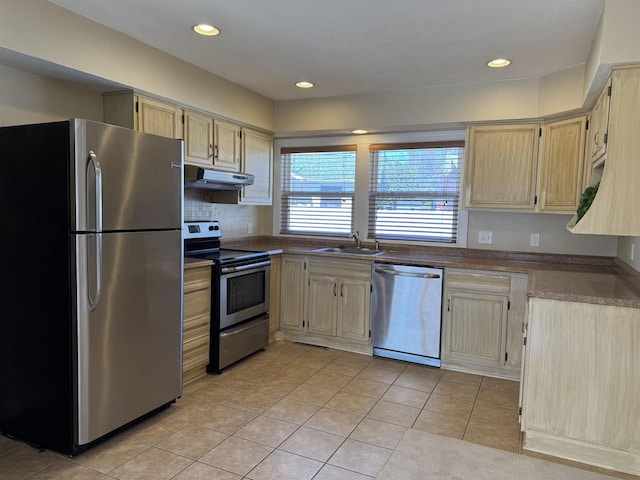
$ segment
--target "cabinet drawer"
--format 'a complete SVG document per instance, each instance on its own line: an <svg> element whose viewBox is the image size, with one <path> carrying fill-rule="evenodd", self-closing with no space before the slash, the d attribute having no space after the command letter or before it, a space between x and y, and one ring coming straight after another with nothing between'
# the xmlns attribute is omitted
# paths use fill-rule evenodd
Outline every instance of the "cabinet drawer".
<svg viewBox="0 0 640 480"><path fill-rule="evenodd" d="M201 290L208 290L210 286L211 271L210 267L204 267L202 268L196 268L185 270L184 275L184 292L185 294Z"/></svg>
<svg viewBox="0 0 640 480"><path fill-rule="evenodd" d="M184 296L184 317L185 321L194 317L204 315L210 313L210 305L211 299L208 291L204 291L191 293Z"/></svg>
<svg viewBox="0 0 640 480"><path fill-rule="evenodd" d="M206 353L207 356L209 352L209 336L202 336L183 343L183 363L187 363L197 357L201 356Z"/></svg>
<svg viewBox="0 0 640 480"><path fill-rule="evenodd" d="M446 284L447 288L452 288L474 290L478 290L489 293L504 293L508 294L510 290L510 277L503 275L497 275L478 272L464 271L448 270L446 274Z"/></svg>
<svg viewBox="0 0 640 480"><path fill-rule="evenodd" d="M183 337L183 341L186 342L202 336L209 336L210 330L210 319L209 315L203 315L191 319L184 322Z"/></svg>

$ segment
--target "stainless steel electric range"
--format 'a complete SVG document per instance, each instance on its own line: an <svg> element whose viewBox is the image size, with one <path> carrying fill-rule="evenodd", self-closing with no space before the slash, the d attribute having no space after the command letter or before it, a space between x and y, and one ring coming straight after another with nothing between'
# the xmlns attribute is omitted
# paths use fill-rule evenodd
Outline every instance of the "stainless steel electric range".
<svg viewBox="0 0 640 480"><path fill-rule="evenodd" d="M222 369L267 346L269 333L269 289L270 259L268 253L226 249L221 249L220 244L222 232L218 221L189 221L184 223L183 232L185 257L208 259L214 262L212 269L211 295L210 362L206 369L210 373L219 373Z"/></svg>

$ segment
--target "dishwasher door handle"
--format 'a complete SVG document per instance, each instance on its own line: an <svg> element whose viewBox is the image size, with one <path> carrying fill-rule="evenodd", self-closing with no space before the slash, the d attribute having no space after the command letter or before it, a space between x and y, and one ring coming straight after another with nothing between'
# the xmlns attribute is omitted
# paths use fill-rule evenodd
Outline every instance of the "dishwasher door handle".
<svg viewBox="0 0 640 480"><path fill-rule="evenodd" d="M394 270L377 267L374 271L377 273L389 275L404 276L417 278L434 279L440 279L440 274L424 273L426 274L418 273L402 272Z"/></svg>

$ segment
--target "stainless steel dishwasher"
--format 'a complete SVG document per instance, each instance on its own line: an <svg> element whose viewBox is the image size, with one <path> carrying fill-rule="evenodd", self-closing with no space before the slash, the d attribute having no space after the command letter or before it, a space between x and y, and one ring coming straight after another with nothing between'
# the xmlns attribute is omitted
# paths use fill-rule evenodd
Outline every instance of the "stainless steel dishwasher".
<svg viewBox="0 0 640 480"><path fill-rule="evenodd" d="M441 315L443 270L439 268L373 263L372 282L371 334L374 355L439 367L440 362Z"/></svg>

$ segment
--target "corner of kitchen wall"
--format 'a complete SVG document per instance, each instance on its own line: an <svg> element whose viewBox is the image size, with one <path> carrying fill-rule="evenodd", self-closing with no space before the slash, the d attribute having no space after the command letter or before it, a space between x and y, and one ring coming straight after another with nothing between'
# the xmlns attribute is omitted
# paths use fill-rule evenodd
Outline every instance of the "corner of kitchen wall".
<svg viewBox="0 0 640 480"><path fill-rule="evenodd" d="M617 256L620 260L629 265L636 270L640 272L640 237L617 237Z"/></svg>

